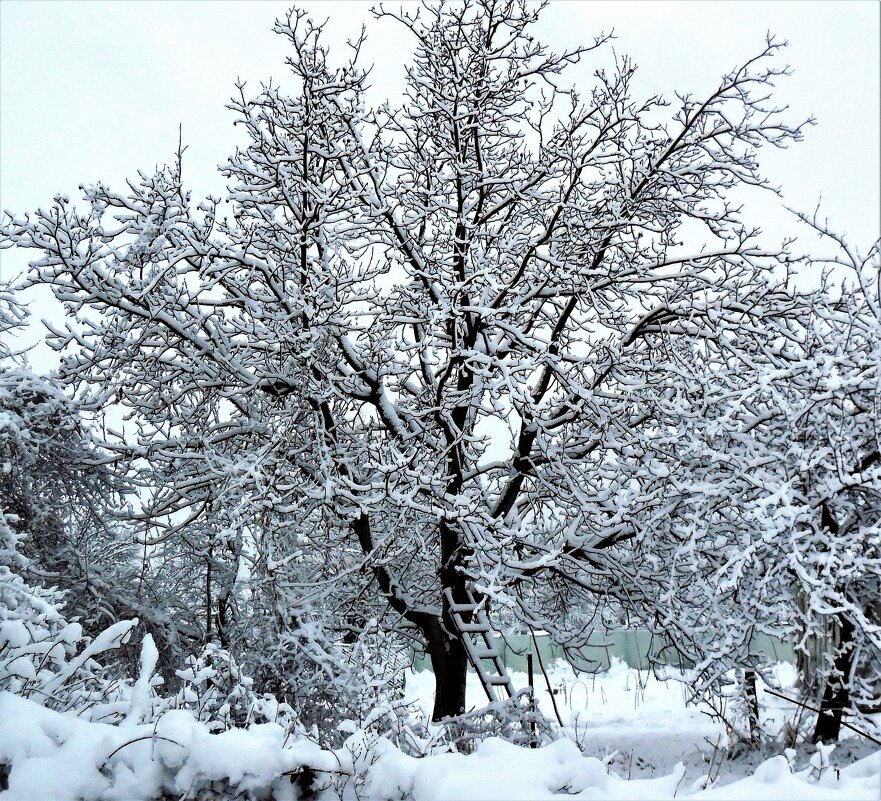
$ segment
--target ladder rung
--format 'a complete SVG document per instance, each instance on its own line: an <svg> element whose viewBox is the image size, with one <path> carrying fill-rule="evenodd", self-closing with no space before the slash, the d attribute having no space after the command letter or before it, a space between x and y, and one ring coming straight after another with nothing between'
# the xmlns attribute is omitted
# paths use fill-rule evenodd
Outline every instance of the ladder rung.
<svg viewBox="0 0 881 801"><path fill-rule="evenodd" d="M488 683L494 686L506 686L510 683L510 679L506 676L488 676Z"/></svg>
<svg viewBox="0 0 881 801"><path fill-rule="evenodd" d="M495 659L499 657L499 652L495 649L485 649L477 648L474 653L477 658L482 659Z"/></svg>
<svg viewBox="0 0 881 801"><path fill-rule="evenodd" d="M488 627L482 623L462 623L457 621L457 627L461 633L488 633Z"/></svg>
<svg viewBox="0 0 881 801"><path fill-rule="evenodd" d="M446 598L451 612L458 613L473 613L482 607L482 603L475 601L473 594L470 589L466 590L467 603L458 603L454 601L451 589L448 588L443 591Z"/></svg>

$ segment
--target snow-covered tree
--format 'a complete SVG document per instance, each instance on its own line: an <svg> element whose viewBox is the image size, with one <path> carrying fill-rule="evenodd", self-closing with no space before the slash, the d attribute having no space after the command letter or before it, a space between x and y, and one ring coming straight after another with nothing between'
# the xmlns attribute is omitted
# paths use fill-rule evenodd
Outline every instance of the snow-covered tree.
<svg viewBox="0 0 881 801"><path fill-rule="evenodd" d="M644 408L652 408L656 426L633 433L593 476L606 471L606 487L616 487L619 515L633 530L626 547L615 549L624 568L626 609L658 632L672 652L696 665L695 694L718 693L727 670L762 670L771 661L754 650L756 633L790 637L808 668L806 694L818 688L824 709L814 734L816 740L835 739L843 710L876 708L881 690L878 656L881 652L879 519L879 357L878 244L862 256L814 219L803 218L841 249L821 289L789 297L764 294L748 301L753 322L718 318L709 332L688 320L676 336L659 335L646 369L657 381L640 392Z"/></svg>
<svg viewBox="0 0 881 801"><path fill-rule="evenodd" d="M57 586L42 586L60 577L46 568L64 561L71 546L68 534L77 517L84 523L103 500L107 477L83 468L90 453L82 438L83 432L75 408L55 384L32 374L9 346L0 343L0 555L0 688L32 699L44 706L87 714L106 701L114 688L112 673L95 658L120 647L137 621L120 620L89 637L80 622L70 621L61 611L66 599ZM0 288L0 331L11 335L21 327L28 315L5 285Z"/></svg>
<svg viewBox="0 0 881 801"><path fill-rule="evenodd" d="M321 585L358 613L342 618L357 630L378 609L380 624L424 645L437 680L435 718L463 712L467 657L452 614L474 591L577 644L578 637L549 618L547 601L581 592L616 595L631 581L613 548L633 538L612 466L620 444L636 431L662 428L637 390L656 379L643 368L653 332L682 330L682 320L712 332L720 319L757 326L750 304L761 295L776 296L765 277L785 259L784 250L762 248L729 197L733 189L765 186L754 154L762 145L784 146L802 136L767 99L774 79L787 71L774 60L781 45L770 39L758 55L725 75L707 97L633 98L633 63L618 57L584 92L564 89L564 69L598 50L606 38L571 52L555 53L528 32L539 12L521 2L470 1L376 14L410 30L415 48L400 103L367 109L357 40L350 61L334 68L318 28L295 11L275 27L291 44L292 94L271 83L250 97L243 84L231 105L247 140L224 166L233 217L219 219L217 199L193 205L182 182L180 161L118 193L99 183L84 190L89 209L79 212L63 197L31 216L7 216L2 226L3 245L38 249L31 280L48 284L79 322L53 332L54 345L69 349L59 372L92 412L119 405L129 411L128 430L109 443L142 487L148 543L180 536L220 497L248 534L242 553L261 541L259 516L283 518L280 559L294 570L291 593Z"/></svg>
<svg viewBox="0 0 881 801"><path fill-rule="evenodd" d="M817 218L801 215L803 220L837 247L835 255L820 262L832 268L828 278L841 283L818 294L799 360L777 368L789 371L779 383L771 371L769 378L778 389L775 400L780 413L771 424L778 438L786 443L785 469L771 496L788 568L794 577L802 622L802 647L810 636L829 643L817 666L817 683L822 690L821 711L813 735L814 742L837 740L843 712L876 711L881 705L881 240L862 253Z"/></svg>
<svg viewBox="0 0 881 801"><path fill-rule="evenodd" d="M108 464L113 457L97 448L77 406L53 379L36 375L26 363L8 355L0 366L0 511L4 516L4 563L30 586L53 587L62 592L65 617L78 620L86 636L97 636L104 628L121 620L139 617L161 646L166 669L182 658L179 625L167 614L168 606L145 591L144 562L132 542L130 529L124 519L125 501L119 484ZM136 652L126 652L133 666Z"/></svg>

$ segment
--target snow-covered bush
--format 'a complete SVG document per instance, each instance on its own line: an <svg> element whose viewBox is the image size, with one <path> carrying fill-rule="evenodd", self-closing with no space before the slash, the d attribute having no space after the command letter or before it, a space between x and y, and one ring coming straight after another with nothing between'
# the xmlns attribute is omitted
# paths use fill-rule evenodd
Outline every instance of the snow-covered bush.
<svg viewBox="0 0 881 801"><path fill-rule="evenodd" d="M360 726L374 709L394 702L400 695L403 685L403 671L406 663L406 651L395 636L381 631L375 622L346 637L324 626L320 617L306 608L297 608L295 599L291 599L284 619L263 615L254 621L256 630L263 634L263 640L246 653L245 662L254 673L258 686L291 706L295 711L297 720L323 744L338 745L342 738L337 726L344 721L353 721Z"/></svg>
<svg viewBox="0 0 881 801"><path fill-rule="evenodd" d="M120 621L91 639L84 638L80 624L67 622L60 612L61 599L57 592L28 585L22 578L11 571L8 565L0 564L0 689L34 700L41 705L90 717L102 718L120 713L114 704L119 688L111 673L96 658L119 647L126 640L137 621Z"/></svg>
<svg viewBox="0 0 881 801"><path fill-rule="evenodd" d="M254 690L254 680L245 674L240 666L230 653L215 643L208 643L198 655L192 655L186 659L184 668L175 672L182 684L170 703L172 707L191 711L196 719L205 723L210 731L217 732L258 723L272 722L280 724L289 730L300 729L293 709L288 705L280 702L272 695L258 695Z"/></svg>
<svg viewBox="0 0 881 801"><path fill-rule="evenodd" d="M814 738L836 738L841 714L874 708L881 697L881 538L881 404L881 308L877 278L881 270L881 250L877 243L862 255L819 224L805 218L840 249L834 263L844 281L839 288L828 282L814 292L748 290L742 297L729 296L717 314L681 320L681 337L658 336L647 356L643 382L633 393L656 421L653 427L627 435L608 468L606 491L615 503L614 515L626 533L626 547L617 548L620 585L610 589L638 619L664 637L670 648L695 666L692 688L696 696L725 701L732 726L747 737L755 710L750 684L758 670L771 683L770 660L753 646L756 634L788 637L805 663L803 692L830 713L820 716ZM761 324L744 326L743 310L747 305ZM730 674L738 678L733 691L725 688Z"/></svg>
<svg viewBox="0 0 881 801"><path fill-rule="evenodd" d="M712 787L705 793L683 782L687 771L681 763L655 777L630 780L614 773L602 759L583 755L576 744L566 739L538 749L521 748L496 738L483 742L473 754L441 753L415 759L385 740L373 741L356 731L336 750L323 749L305 739L288 738L280 725L267 724L213 734L186 710L171 710L155 724L115 726L89 722L41 708L11 694L0 693L0 721L15 721L15 726L0 727L0 762L12 765L4 801L159 801L163 799L211 801L299 801L316 793L324 801L387 801L445 799L554 799L589 798L599 800L622 798L680 799L813 798L834 801L875 801L881 776L881 753L836 770L820 758L799 769L782 755L760 763L752 773L725 787Z"/></svg>
<svg viewBox="0 0 881 801"><path fill-rule="evenodd" d="M44 569L66 546L66 530L78 513L87 516L101 499L102 477L83 468L87 451L79 419L74 406L54 383L35 375L7 352L0 370L0 689L31 699L45 706L87 716L117 714L113 706L118 687L111 670L95 658L122 646L137 620L121 620L88 636L79 622L69 620L62 612L66 594L52 586L43 586L37 581L52 582L57 575ZM14 302L7 296L0 317L13 329L24 317L23 313L13 314Z"/></svg>

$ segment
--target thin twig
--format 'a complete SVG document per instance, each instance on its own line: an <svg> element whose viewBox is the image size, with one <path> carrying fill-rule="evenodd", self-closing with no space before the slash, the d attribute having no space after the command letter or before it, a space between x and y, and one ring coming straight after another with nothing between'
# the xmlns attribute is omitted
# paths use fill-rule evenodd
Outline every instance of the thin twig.
<svg viewBox="0 0 881 801"><path fill-rule="evenodd" d="M794 699L770 689L766 687L764 691L771 695L782 699L820 714L829 714L828 710L822 710L808 703ZM881 740L873 736L861 729L850 724L841 719L840 724L845 727L864 737L877 745L881 746Z"/></svg>
<svg viewBox="0 0 881 801"><path fill-rule="evenodd" d="M717 737L711 757L709 767L707 774L706 789L710 787L713 782L712 773L717 752L718 754L721 740L721 732ZM706 742L710 743L710 741L704 738ZM721 760L720 758L719 769L721 766Z"/></svg>
<svg viewBox="0 0 881 801"><path fill-rule="evenodd" d="M178 746L185 749L184 745L166 737L154 734L149 734L134 738L124 743L112 751L105 759L98 770L102 772L111 758L124 748L139 741L150 740L161 740Z"/></svg>

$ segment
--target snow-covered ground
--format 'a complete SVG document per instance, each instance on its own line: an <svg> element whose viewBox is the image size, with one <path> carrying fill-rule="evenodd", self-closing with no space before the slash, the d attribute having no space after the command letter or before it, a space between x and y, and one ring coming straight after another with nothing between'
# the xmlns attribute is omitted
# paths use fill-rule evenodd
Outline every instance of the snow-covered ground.
<svg viewBox="0 0 881 801"><path fill-rule="evenodd" d="M821 754L809 746L782 754L772 749L759 753L728 754L724 748L724 726L697 707L686 705L681 684L673 680L663 681L620 664L595 677L578 677L560 662L549 672L568 737L533 751L492 737L471 754L443 753L417 759L400 752L392 743L354 731L343 747L329 752L306 740L292 740L274 723L214 735L184 710L170 710L151 723L128 722L117 726L92 723L45 709L8 693L0 693L0 764L12 765L8 790L0 794L1 801L146 801L150 799L268 799L294 801L302 796L295 777L304 765L318 771L318 801L476 800L576 798L603 801L614 799L828 799L877 801L881 796L881 751L849 731L826 759L822 772L815 769ZM408 673L406 694L428 714L433 690L431 673ZM795 708L762 693L764 724L773 732L795 714ZM482 706L482 690L473 676L468 688L468 703ZM539 688L537 695L543 711L553 717L550 692ZM794 678L791 666L780 665L777 676L784 686ZM514 673L515 685L524 686L527 677ZM707 773L713 776L713 785L704 790Z"/></svg>
<svg viewBox="0 0 881 801"><path fill-rule="evenodd" d="M559 660L548 668L550 683L568 738L578 745L584 755L597 758L616 776L632 780L624 785L609 784L607 796L595 791L586 798L652 798L692 796L711 773L712 789L699 793L698 798L766 799L837 798L881 798L881 752L867 740L843 728L840 743L828 757L830 766L815 783L811 763L818 749L802 743L785 757L781 747L766 746L758 750L726 749L725 725L704 706L687 704L685 685L673 679L661 680L647 671L638 671L617 660L609 670L594 676L576 675L570 666ZM508 781L502 792L467 791L462 772L470 776L472 772L463 767L441 783L442 790L431 798L529 798L537 790L529 776L538 757L522 753L512 766L501 771L498 779ZM763 729L776 736L785 725L795 723L799 707L764 693L762 682L758 683ZM433 696L433 675L425 671L407 674L406 695L428 712ZM541 710L552 721L556 716L544 676L535 671L536 696ZM469 708L484 705L487 699L476 676L470 673L466 697ZM781 661L775 668L775 679L785 692L797 680L793 665ZM527 686L526 674L513 672L514 687ZM881 716L877 716L874 736L881 734ZM864 778L863 792L851 779Z"/></svg>

